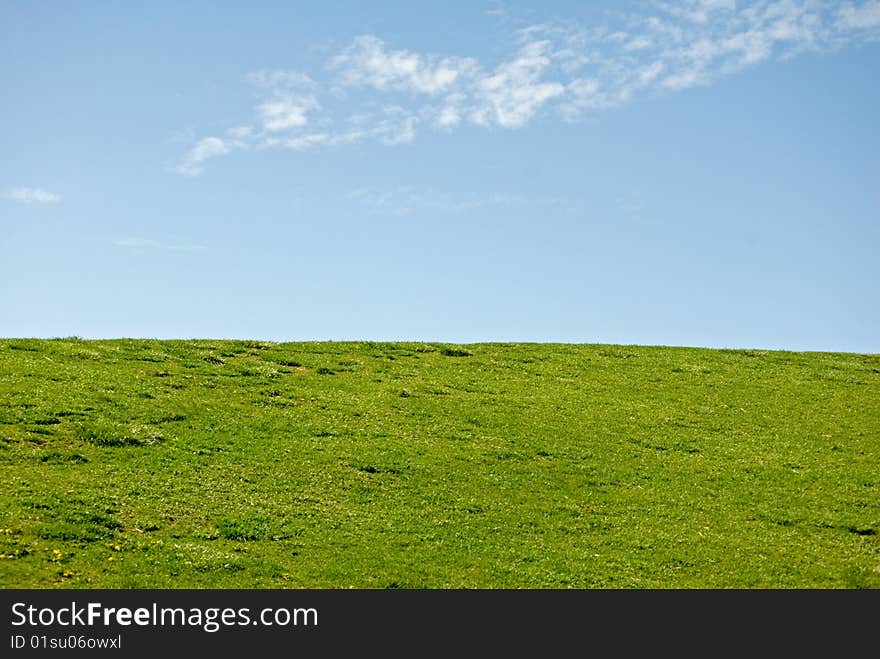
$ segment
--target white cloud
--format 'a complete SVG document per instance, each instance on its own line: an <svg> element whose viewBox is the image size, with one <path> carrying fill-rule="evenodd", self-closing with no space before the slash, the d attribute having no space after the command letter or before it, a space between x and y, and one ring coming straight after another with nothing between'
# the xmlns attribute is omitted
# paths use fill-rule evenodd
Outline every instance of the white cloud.
<svg viewBox="0 0 880 659"><path fill-rule="evenodd" d="M341 54L331 59L330 66L339 72L343 84L351 86L368 86L383 91L405 91L431 95L444 92L452 88L461 77L470 74L476 67L475 61L469 58L455 57L440 58L432 55L423 55L404 50L389 51L382 40L372 35L364 35L356 38L353 44Z"/></svg>
<svg viewBox="0 0 880 659"><path fill-rule="evenodd" d="M250 73L245 77L251 84L264 89L274 90L293 89L310 90L315 88L317 84L311 77L301 72L295 71L273 70L271 71L265 70Z"/></svg>
<svg viewBox="0 0 880 659"><path fill-rule="evenodd" d="M447 96L444 100L444 104L439 110L434 120L434 126L441 128L449 128L458 125L462 120L463 107L467 100L467 96L462 93L455 93Z"/></svg>
<svg viewBox="0 0 880 659"><path fill-rule="evenodd" d="M313 97L298 97L287 95L277 97L271 101L257 105L256 110L265 132L277 132L301 127L308 124L307 113L317 107L317 103Z"/></svg>
<svg viewBox="0 0 880 659"><path fill-rule="evenodd" d="M386 145L400 145L412 142L416 136L416 127L421 120L402 107L394 105L384 107L379 114L355 115L349 118L347 127L340 129L328 136L326 144L336 146L356 143L371 139L375 139Z"/></svg>
<svg viewBox="0 0 880 659"><path fill-rule="evenodd" d="M662 14L633 22L625 37L652 44L635 52L606 52L606 60L614 65L608 68L625 72L617 78L616 85L631 92L641 90L674 91L711 83L719 78L772 59L784 59L802 52L830 47L832 37L830 13L822 0L760 0L750 3L738 3L726 0L689 0L685 2L657 2ZM647 59L653 60L652 68L647 68ZM632 78L633 71L638 71L638 78Z"/></svg>
<svg viewBox="0 0 880 659"><path fill-rule="evenodd" d="M400 106L390 106L383 109L384 115L371 130L371 134L378 137L384 143L390 145L404 144L413 141L415 137L415 128L419 119Z"/></svg>
<svg viewBox="0 0 880 659"><path fill-rule="evenodd" d="M654 42L646 36L636 36L629 40L623 47L624 50L629 52L643 50L650 48L654 45Z"/></svg>
<svg viewBox="0 0 880 659"><path fill-rule="evenodd" d="M672 90L681 90L707 83L704 77L698 70L690 70L688 71L682 71L666 77L662 79L661 86Z"/></svg>
<svg viewBox="0 0 880 659"><path fill-rule="evenodd" d="M272 133L303 128L308 122L308 113L320 108L317 96L318 85L312 78L302 72L281 70L267 71L250 72L246 77L249 82L258 88L269 92L269 98L254 107L258 121L264 133ZM253 134L253 126L239 127L235 137L246 138Z"/></svg>
<svg viewBox="0 0 880 659"><path fill-rule="evenodd" d="M730 12L736 9L736 0L675 0L675 2L661 2L655 3L664 11L677 17L693 23L706 24L712 19L717 12Z"/></svg>
<svg viewBox="0 0 880 659"><path fill-rule="evenodd" d="M181 160L175 168L178 173L189 176L195 176L202 173L205 161L215 157L229 153L230 147L228 143L222 139L217 137L208 137L200 140Z"/></svg>
<svg viewBox="0 0 880 659"><path fill-rule="evenodd" d="M646 65L638 70L637 75L639 83L643 85L649 84L657 78L664 70L666 66L664 62L658 61Z"/></svg>
<svg viewBox="0 0 880 659"><path fill-rule="evenodd" d="M829 51L854 41L880 38L880 0L838 3L825 0L655 0L639 5L647 11L640 14L607 12L605 25L582 25L563 19L525 25L506 16L504 23L511 30L508 52L485 62L463 55L444 56L392 47L376 35L361 35L327 61L323 81L299 71L263 70L246 76L262 97L254 106L252 121L235 124L217 137L205 137L182 157L175 170L184 175L198 175L208 160L235 150L274 148L299 151L342 146L371 140L391 146L412 143L419 130L431 129L449 132L465 124L523 129L540 114L554 112L568 122L629 103L641 95L667 94L712 83L760 64L794 57L801 53Z"/></svg>
<svg viewBox="0 0 880 659"><path fill-rule="evenodd" d="M565 102L559 107L562 114L567 120L576 120L583 112L600 109L608 103L606 95L602 92L598 81L594 79L579 78L567 84L565 96Z"/></svg>
<svg viewBox="0 0 880 659"><path fill-rule="evenodd" d="M312 133L289 138L280 142L280 146L293 150L305 150L318 145L323 144L329 141L332 137L327 133ZM276 144L270 144L271 147Z"/></svg>
<svg viewBox="0 0 880 659"><path fill-rule="evenodd" d="M238 140L248 138L253 135L254 131L253 126L247 125L242 125L227 130L226 134L230 137Z"/></svg>
<svg viewBox="0 0 880 659"><path fill-rule="evenodd" d="M26 204L32 204L36 203L41 204L60 202L61 198L56 194L40 188L22 187L17 187L5 190L2 196L6 199Z"/></svg>
<svg viewBox="0 0 880 659"><path fill-rule="evenodd" d="M860 6L849 3L839 9L836 23L838 28L844 30L867 30L880 27L880 1L874 1L872 2L867 2Z"/></svg>
<svg viewBox="0 0 880 659"><path fill-rule="evenodd" d="M469 117L476 123L484 125L494 123L507 128L521 127L531 119L542 105L551 99L562 94L566 88L561 83L542 81L541 76L550 63L550 59L547 53L550 44L545 41L529 42L522 47L517 57L498 66L493 74L483 77L477 82L476 105Z"/></svg>

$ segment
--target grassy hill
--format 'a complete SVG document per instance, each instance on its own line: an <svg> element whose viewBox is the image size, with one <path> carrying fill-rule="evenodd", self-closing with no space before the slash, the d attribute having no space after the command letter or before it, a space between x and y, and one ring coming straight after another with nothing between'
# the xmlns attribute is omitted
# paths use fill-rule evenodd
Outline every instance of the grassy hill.
<svg viewBox="0 0 880 659"><path fill-rule="evenodd" d="M512 588L840 588L880 586L880 355L561 344L271 343L241 341L51 340L0 339L0 587L11 587Z"/></svg>

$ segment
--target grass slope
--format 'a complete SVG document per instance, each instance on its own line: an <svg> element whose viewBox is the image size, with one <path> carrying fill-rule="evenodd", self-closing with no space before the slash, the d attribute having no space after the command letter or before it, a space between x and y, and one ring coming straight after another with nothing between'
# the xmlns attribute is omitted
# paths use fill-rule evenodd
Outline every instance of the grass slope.
<svg viewBox="0 0 880 659"><path fill-rule="evenodd" d="M313 343L123 340L0 340L0 587L501 588L880 587L880 356L597 345L519 344Z"/></svg>

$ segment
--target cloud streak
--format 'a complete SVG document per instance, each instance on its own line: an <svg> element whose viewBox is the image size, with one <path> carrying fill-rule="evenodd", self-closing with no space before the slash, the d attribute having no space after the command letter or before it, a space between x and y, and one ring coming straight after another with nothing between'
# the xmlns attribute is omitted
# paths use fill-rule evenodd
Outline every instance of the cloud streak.
<svg viewBox="0 0 880 659"><path fill-rule="evenodd" d="M479 66L474 59L463 57L440 58L435 55L424 55L404 50L390 50L381 38L371 35L363 35L356 38L351 46L338 55L331 58L329 68L338 73L342 84L348 86L368 86L380 91L402 91L417 94L437 95L453 88L459 80L471 76Z"/></svg>
<svg viewBox="0 0 880 659"><path fill-rule="evenodd" d="M517 128L526 124L546 102L564 93L565 85L557 81L546 81L542 77L551 64L550 52L553 45L550 41L528 41L521 47L515 58L498 66L491 74L481 77L477 82L473 108L469 114L471 121L480 125L496 125L508 128Z"/></svg>
<svg viewBox="0 0 880 659"><path fill-rule="evenodd" d="M521 194L497 193L490 195L465 199L457 199L433 190L419 190L404 186L390 189L371 187L365 187L354 189L348 192L346 198L364 208L369 215L379 215L405 217L418 212L431 211L448 214L457 214L494 207L513 209L528 206L553 207L570 210L575 206L571 200L559 197L529 198Z"/></svg>
<svg viewBox="0 0 880 659"><path fill-rule="evenodd" d="M14 187L6 190L1 194L4 199L25 204L44 204L57 203L61 201L61 197L54 193L45 190L41 188L21 187Z"/></svg>
<svg viewBox="0 0 880 659"><path fill-rule="evenodd" d="M227 153L231 150L229 146L223 139L216 137L207 137L199 140L195 146L182 158L175 168L178 173L188 176L195 176L202 173L204 169L204 163L210 159Z"/></svg>
<svg viewBox="0 0 880 659"><path fill-rule="evenodd" d="M837 28L844 31L849 30L875 30L880 28L880 1L874 1L857 6L852 3L848 3L839 10L837 24Z"/></svg>
<svg viewBox="0 0 880 659"><path fill-rule="evenodd" d="M241 150L286 149L301 151L375 141L388 145L410 144L422 130L447 132L463 125L519 130L539 118L558 118L570 122L635 101L639 96L667 94L705 85L763 63L792 58L803 53L831 51L853 42L880 38L880 0L840 3L827 0L653 0L644 14L620 14L601 25L583 25L559 20L528 25L509 33L510 53L496 62L482 62L470 56L423 53L393 47L375 35L361 35L326 61L325 68L314 77L298 71L262 71L249 74L248 81L262 96L249 120L218 135L199 138L173 167L178 173L189 176L201 174L209 160Z"/></svg>

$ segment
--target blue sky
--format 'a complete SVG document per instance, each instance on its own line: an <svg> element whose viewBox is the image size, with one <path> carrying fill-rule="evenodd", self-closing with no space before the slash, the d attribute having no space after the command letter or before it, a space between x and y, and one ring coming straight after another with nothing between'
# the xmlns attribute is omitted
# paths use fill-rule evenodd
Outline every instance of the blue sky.
<svg viewBox="0 0 880 659"><path fill-rule="evenodd" d="M265 2L40 3L0 2L0 247L0 335L310 340L539 341L880 352L880 84L880 1L832 2L817 0L586 2L309 3Z"/></svg>

